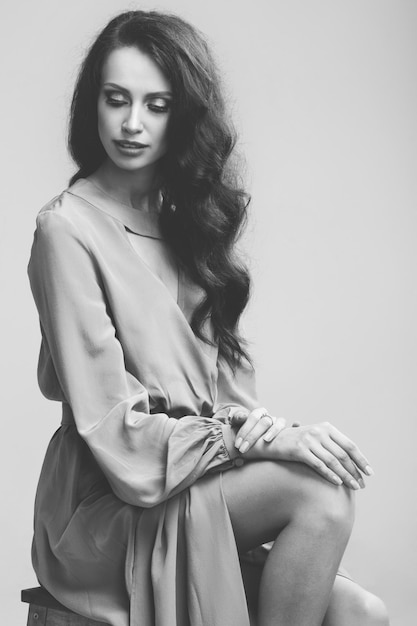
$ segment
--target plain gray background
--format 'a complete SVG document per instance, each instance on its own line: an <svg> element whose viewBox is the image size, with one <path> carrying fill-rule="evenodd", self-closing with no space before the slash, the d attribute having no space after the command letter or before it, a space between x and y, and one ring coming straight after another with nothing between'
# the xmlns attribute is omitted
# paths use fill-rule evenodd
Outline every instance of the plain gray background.
<svg viewBox="0 0 417 626"><path fill-rule="evenodd" d="M2 163L1 237L2 469L1 590L2 622L11 625L26 624L26 609L19 605L19 589L37 584L30 563L33 498L46 443L60 422L60 407L44 399L37 388L36 371L40 332L26 274L36 215L44 203L64 189L73 170L65 149L66 115L77 67L92 37L115 14L127 8L160 8L180 13L208 34L222 68L247 165L247 181L253 196L250 225L244 244L252 266L255 288L246 323L258 367L260 400L271 412L304 422L331 421L355 440L370 459L377 473L358 496L357 522L344 562L355 578L387 601L394 626L413 626L417 612L416 574L416 494L417 262L416 242L417 86L417 3L413 0L209 0L167 0L156 5L109 0L27 1L7 4L2 10L1 66L1 141Z"/></svg>

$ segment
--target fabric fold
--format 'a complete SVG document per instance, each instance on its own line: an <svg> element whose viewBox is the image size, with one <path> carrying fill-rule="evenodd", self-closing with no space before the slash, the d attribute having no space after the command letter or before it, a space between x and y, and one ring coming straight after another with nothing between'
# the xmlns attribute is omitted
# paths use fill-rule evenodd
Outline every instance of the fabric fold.
<svg viewBox="0 0 417 626"><path fill-rule="evenodd" d="M194 335L189 324L190 314L201 295L186 275L181 275L181 307L175 302L159 279L155 278L133 249L124 229L134 224L138 238L141 234L140 216L123 210L107 198L105 210L100 210L101 196L88 181L80 181L45 206L39 213L28 270L32 291L39 314L42 337L37 380L45 397L62 403L62 424L51 440L40 477L35 506L33 562L39 580L61 603L82 615L118 626L225 626L246 626L248 621L236 547L221 484L221 473L234 465L234 433L226 417L231 406L250 410L258 405L252 368L243 362L234 374L218 356L217 347L205 344Z"/></svg>

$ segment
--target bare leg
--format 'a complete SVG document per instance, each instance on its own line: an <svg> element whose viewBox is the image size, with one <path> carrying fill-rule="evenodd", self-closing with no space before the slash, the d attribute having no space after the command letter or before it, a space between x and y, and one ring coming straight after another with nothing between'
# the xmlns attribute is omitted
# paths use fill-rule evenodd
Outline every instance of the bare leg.
<svg viewBox="0 0 417 626"><path fill-rule="evenodd" d="M335 582L331 596L330 603L322 626L389 626L389 621L386 608L383 602L376 596L366 591L356 583L343 577L337 576Z"/></svg>
<svg viewBox="0 0 417 626"><path fill-rule="evenodd" d="M293 463L262 461L247 463L244 467L223 473L223 488L238 547L243 552L267 541L276 540L265 565L261 581L259 599L259 626L321 626L327 609L338 566L350 535L353 519L352 493L344 487L334 486L304 465Z"/></svg>

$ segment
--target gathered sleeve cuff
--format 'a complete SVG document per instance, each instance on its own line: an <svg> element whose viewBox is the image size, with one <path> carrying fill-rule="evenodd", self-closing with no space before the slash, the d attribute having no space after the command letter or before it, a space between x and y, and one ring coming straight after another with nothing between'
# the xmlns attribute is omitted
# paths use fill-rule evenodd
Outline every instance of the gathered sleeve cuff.
<svg viewBox="0 0 417 626"><path fill-rule="evenodd" d="M116 495L125 502L142 507L154 506L189 486L207 472L229 467L236 455L233 429L221 416L212 418L192 415L176 419L164 413L150 413L148 392L139 380L126 369L123 352L112 318L94 253L87 237L67 215L49 208L39 213L28 271L31 287L39 315L43 340L43 350L48 350L63 399L69 406L77 429L90 448Z"/></svg>

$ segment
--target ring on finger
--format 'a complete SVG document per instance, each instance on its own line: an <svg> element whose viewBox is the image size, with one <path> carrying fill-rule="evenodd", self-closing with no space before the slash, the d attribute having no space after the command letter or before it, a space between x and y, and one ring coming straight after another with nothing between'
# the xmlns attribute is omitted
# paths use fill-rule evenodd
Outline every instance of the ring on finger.
<svg viewBox="0 0 417 626"><path fill-rule="evenodd" d="M271 427L275 424L276 418L275 418L267 413L266 413L260 418L268 418L271 422Z"/></svg>

